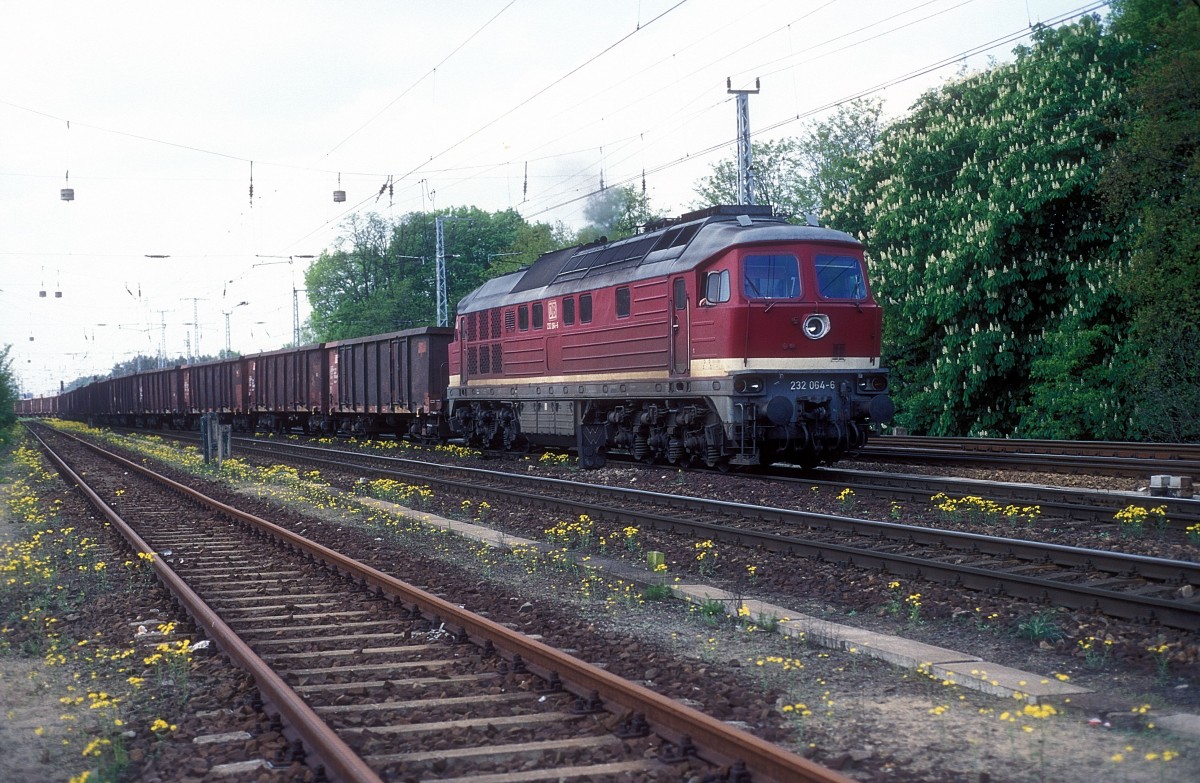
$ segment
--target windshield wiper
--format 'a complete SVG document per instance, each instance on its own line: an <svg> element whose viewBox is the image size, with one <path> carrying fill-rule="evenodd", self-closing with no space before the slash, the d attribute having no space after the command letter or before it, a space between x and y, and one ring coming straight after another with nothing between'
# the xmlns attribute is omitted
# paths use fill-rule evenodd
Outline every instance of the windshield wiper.
<svg viewBox="0 0 1200 783"><path fill-rule="evenodd" d="M757 298L765 300L768 299L760 291L752 278L746 276L745 281L750 287ZM768 311L774 306L775 302L773 299L765 303L764 313Z"/></svg>

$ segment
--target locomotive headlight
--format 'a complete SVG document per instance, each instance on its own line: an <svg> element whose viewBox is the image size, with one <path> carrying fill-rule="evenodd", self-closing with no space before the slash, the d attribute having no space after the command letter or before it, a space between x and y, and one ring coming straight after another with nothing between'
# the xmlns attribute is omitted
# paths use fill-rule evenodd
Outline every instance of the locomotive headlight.
<svg viewBox="0 0 1200 783"><path fill-rule="evenodd" d="M830 330L830 320L828 316L823 314L812 314L805 318L802 325L802 330L806 337L815 340L824 337Z"/></svg>
<svg viewBox="0 0 1200 783"><path fill-rule="evenodd" d="M764 387L764 383L762 379L758 377L739 377L734 380L734 391L738 394L751 394L763 392Z"/></svg>
<svg viewBox="0 0 1200 783"><path fill-rule="evenodd" d="M886 375L878 374L860 376L858 380L858 387L861 392L868 393L879 393L887 390L888 386L888 380Z"/></svg>

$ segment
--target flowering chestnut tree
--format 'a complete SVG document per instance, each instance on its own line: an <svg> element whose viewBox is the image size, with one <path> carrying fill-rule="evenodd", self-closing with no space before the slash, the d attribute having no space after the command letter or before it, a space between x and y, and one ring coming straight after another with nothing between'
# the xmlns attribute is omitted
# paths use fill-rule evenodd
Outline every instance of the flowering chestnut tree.
<svg viewBox="0 0 1200 783"><path fill-rule="evenodd" d="M1117 285L1128 262L1127 241L1106 214L1096 186L1116 136L1115 121L1123 113L1127 44L1105 33L1098 21L1086 17L1075 25L1038 31L1032 46L1018 49L1015 62L962 78L924 95L906 117L887 127L864 167L862 179L830 204L830 225L859 234L867 246L876 293L885 307L885 351L893 371L900 423L927 434L1044 435L1053 421L1056 436L1114 437L1123 432L1127 414L1110 392L1119 369L1112 358L1124 334L1118 328L1122 301ZM1055 395L1040 395L1038 384L1053 384Z"/></svg>

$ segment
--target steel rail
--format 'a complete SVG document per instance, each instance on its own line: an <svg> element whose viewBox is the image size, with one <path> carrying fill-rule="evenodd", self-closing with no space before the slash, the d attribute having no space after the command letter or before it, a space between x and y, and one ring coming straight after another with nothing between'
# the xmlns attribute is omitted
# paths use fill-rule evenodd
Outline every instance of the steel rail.
<svg viewBox="0 0 1200 783"><path fill-rule="evenodd" d="M213 642L237 664L253 677L265 701L276 708L285 722L304 744L306 751L315 757L314 769L321 764L333 780L348 783L383 783L382 779L240 638L152 549L35 431L34 436L57 467L122 535L137 552L152 555L152 565L159 579ZM144 475L153 476L173 491L191 497L199 496L189 488L154 473L145 467L81 440L74 440Z"/></svg>
<svg viewBox="0 0 1200 783"><path fill-rule="evenodd" d="M872 444L893 444L908 447L919 447L943 449L951 447L969 451L990 451L1004 453L1017 452L1158 460L1167 462L1178 461L1200 461L1200 444L1176 443L1143 443L1128 441L1094 441L1038 439L913 436L885 435L873 439Z"/></svg>
<svg viewBox="0 0 1200 783"><path fill-rule="evenodd" d="M267 534L380 592L398 598L431 618L462 630L479 643L490 643L502 650L518 650L524 664L550 680L556 673L566 687L585 699L595 693L602 700L642 714L658 734L685 747L695 747L703 758L721 766L741 765L757 780L784 783L802 781L809 783L854 783L849 778L677 702L468 611L282 527L211 498L187 486L163 477L146 467L78 438L80 443L130 469L160 482L178 493Z"/></svg>
<svg viewBox="0 0 1200 783"><path fill-rule="evenodd" d="M982 465L1007 468L1024 467L1062 472L1090 473L1138 477L1160 474L1200 476L1200 458L1184 457L1161 458L1072 453L1061 453L1051 450L1038 452L1029 450L1019 441L998 441L994 448L975 448L969 439L923 439L917 443L894 436L884 436L871 441L854 455L854 459L862 461L898 461L961 465ZM1001 444L1011 444L1005 449Z"/></svg>

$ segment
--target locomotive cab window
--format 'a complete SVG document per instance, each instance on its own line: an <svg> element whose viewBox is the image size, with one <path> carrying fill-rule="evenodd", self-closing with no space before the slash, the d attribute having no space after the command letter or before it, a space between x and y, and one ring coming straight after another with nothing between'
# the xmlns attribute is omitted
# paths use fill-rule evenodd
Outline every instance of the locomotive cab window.
<svg viewBox="0 0 1200 783"><path fill-rule="evenodd" d="M532 311L533 327L535 330L543 328L543 305L540 301L532 305Z"/></svg>
<svg viewBox="0 0 1200 783"><path fill-rule="evenodd" d="M703 303L712 304L727 302L730 298L730 270L721 270L720 272L708 272L705 279L705 294Z"/></svg>
<svg viewBox="0 0 1200 783"><path fill-rule="evenodd" d="M574 324L575 320L575 301L573 297L565 297L562 302L562 316L564 326L569 326Z"/></svg>
<svg viewBox="0 0 1200 783"><path fill-rule="evenodd" d="M529 320L529 309L527 305L521 305L518 309L518 329L521 331L525 331L529 330L530 321Z"/></svg>
<svg viewBox="0 0 1200 783"><path fill-rule="evenodd" d="M788 254L779 255L746 255L743 264L743 289L745 297L753 299L780 299L795 298L800 295L800 287L799 262L796 256Z"/></svg>
<svg viewBox="0 0 1200 783"><path fill-rule="evenodd" d="M616 290L616 314L618 318L624 318L629 316L631 311L631 306L630 291L629 287L621 287Z"/></svg>
<svg viewBox="0 0 1200 783"><path fill-rule="evenodd" d="M818 255L814 258L819 292L822 297L830 299L841 299L862 300L866 299L866 291L865 278L860 260L854 257L826 255Z"/></svg>
<svg viewBox="0 0 1200 783"><path fill-rule="evenodd" d="M579 323L590 323L592 320L592 294L581 294L579 301Z"/></svg>

